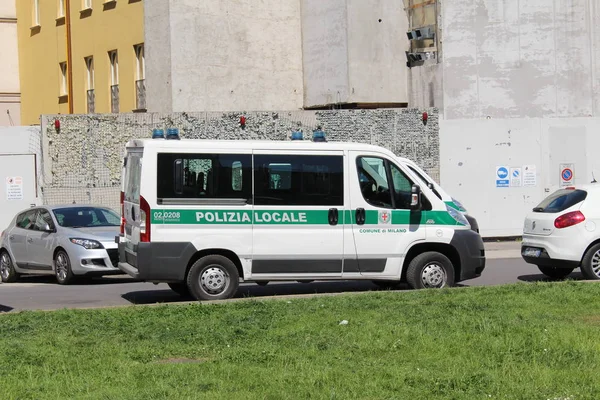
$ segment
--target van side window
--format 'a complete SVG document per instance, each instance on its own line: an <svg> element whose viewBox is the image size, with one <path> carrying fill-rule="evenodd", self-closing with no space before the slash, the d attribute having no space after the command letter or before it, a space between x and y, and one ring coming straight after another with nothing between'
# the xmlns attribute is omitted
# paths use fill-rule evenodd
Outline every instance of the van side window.
<svg viewBox="0 0 600 400"><path fill-rule="evenodd" d="M175 199L179 198L192 199L251 199L252 177L251 173L252 163L252 156L248 154L190 154L158 153L157 168L157 199ZM177 168L181 169L181 173L177 173Z"/></svg>
<svg viewBox="0 0 600 400"><path fill-rule="evenodd" d="M292 205L315 206L343 206L343 157L330 155L256 155L254 159L255 177L255 205Z"/></svg>
<svg viewBox="0 0 600 400"><path fill-rule="evenodd" d="M360 187L363 197L367 203L374 206L384 208L393 208L392 200L390 190L390 186L388 182L384 159L373 157L359 157L357 160L357 170L359 177L359 181Z"/></svg>
<svg viewBox="0 0 600 400"><path fill-rule="evenodd" d="M378 157L359 157L357 160L357 169L361 191L366 202L371 205L377 207L409 210L411 202L411 192L413 183L401 169L389 161ZM432 210L431 204L423 194L423 210Z"/></svg>

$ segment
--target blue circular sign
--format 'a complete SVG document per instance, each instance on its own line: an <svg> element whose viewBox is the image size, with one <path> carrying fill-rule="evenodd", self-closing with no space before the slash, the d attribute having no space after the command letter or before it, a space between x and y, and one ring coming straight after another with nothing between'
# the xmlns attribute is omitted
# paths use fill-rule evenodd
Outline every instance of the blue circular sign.
<svg viewBox="0 0 600 400"><path fill-rule="evenodd" d="M572 179L573 175L572 169L566 168L561 173L563 180L568 181L569 181Z"/></svg>
<svg viewBox="0 0 600 400"><path fill-rule="evenodd" d="M506 167L501 167L497 169L497 175L500 179L504 179L508 176L509 172Z"/></svg>

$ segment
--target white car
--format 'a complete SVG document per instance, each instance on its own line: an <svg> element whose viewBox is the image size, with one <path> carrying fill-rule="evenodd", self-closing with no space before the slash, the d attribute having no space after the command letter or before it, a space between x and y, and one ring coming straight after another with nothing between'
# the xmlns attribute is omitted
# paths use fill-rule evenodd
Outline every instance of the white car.
<svg viewBox="0 0 600 400"><path fill-rule="evenodd" d="M528 263L537 265L542 273L552 278L559 279L564 278L578 267L586 279L600 280L600 185L595 184L564 188L555 192L542 201L525 219L522 249L522 257Z"/></svg>

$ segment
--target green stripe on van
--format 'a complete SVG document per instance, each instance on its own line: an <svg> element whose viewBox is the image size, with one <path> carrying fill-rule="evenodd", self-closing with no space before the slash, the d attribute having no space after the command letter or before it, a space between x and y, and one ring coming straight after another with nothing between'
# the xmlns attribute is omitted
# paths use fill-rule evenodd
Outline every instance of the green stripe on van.
<svg viewBox="0 0 600 400"><path fill-rule="evenodd" d="M261 210L252 212L247 210L169 210L152 210L152 224L187 225L314 225L328 225L329 210ZM406 210L367 210L365 215L366 219L365 225L434 225L463 226L445 211L427 211L416 213ZM340 224L345 223L350 224L355 222L355 212L350 210L340 210L339 219Z"/></svg>

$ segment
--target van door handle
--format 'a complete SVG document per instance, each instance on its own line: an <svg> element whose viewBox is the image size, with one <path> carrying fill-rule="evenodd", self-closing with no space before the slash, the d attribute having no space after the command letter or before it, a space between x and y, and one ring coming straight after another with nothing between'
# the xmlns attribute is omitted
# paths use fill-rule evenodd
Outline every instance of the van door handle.
<svg viewBox="0 0 600 400"><path fill-rule="evenodd" d="M365 214L366 216L365 209L363 208L357 208L355 214L356 224L359 225L364 225L365 221Z"/></svg>
<svg viewBox="0 0 600 400"><path fill-rule="evenodd" d="M329 223L331 225L337 225L339 220L339 216L338 209L336 208L333 208L329 209L328 217Z"/></svg>

